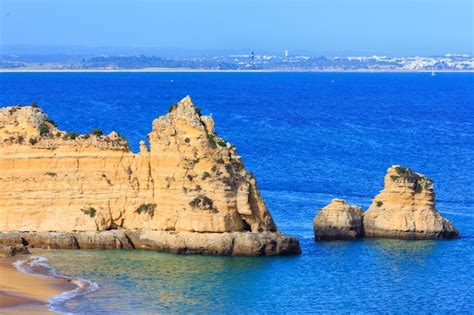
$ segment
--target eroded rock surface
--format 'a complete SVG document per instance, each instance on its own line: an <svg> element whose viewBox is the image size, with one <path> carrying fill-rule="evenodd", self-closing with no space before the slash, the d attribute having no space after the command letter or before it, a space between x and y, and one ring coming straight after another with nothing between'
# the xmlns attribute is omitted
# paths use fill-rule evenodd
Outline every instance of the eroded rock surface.
<svg viewBox="0 0 474 315"><path fill-rule="evenodd" d="M384 189L373 200L367 212L364 212L363 223L365 235L371 237L389 237L413 239L446 239L458 237L458 231L454 228L453 224L442 216L435 208L435 197L432 180L423 175L406 168L399 165L396 165L389 168L384 180Z"/></svg>
<svg viewBox="0 0 474 315"><path fill-rule="evenodd" d="M187 232L179 233L159 231L131 231L126 233L136 248L149 249L159 249L167 252L192 254L195 253L202 253L216 255L251 256L258 256L265 255L269 256L278 254L283 255L300 254L299 242L296 238L287 236L282 233L264 232L234 232L218 234L214 233L191 233Z"/></svg>
<svg viewBox="0 0 474 315"><path fill-rule="evenodd" d="M313 221L315 236L315 240L352 239L365 236L372 237L415 239L446 239L455 238L460 235L451 222L444 218L435 208L435 195L433 189L433 182L425 176L399 165L395 165L389 168L385 177L385 188L373 200L368 210L364 213L360 207L349 205L346 201L339 199L333 199L330 204L319 210Z"/></svg>
<svg viewBox="0 0 474 315"><path fill-rule="evenodd" d="M25 255L30 254L28 247L22 244L8 245L6 245L0 244L0 257L7 257L21 255Z"/></svg>
<svg viewBox="0 0 474 315"><path fill-rule="evenodd" d="M349 205L345 200L339 199L334 199L326 206L319 210L313 221L314 232L316 240L328 240L351 239L355 239L362 236L362 210L360 207L353 205Z"/></svg>
<svg viewBox="0 0 474 315"><path fill-rule="evenodd" d="M37 106L15 106L0 109L0 232L23 231L48 232L44 234L37 234L37 242L53 248L70 247L80 240L76 237L67 239L62 236L56 241L53 231L62 232L85 231L102 231L114 229L160 231L177 233L188 232L197 237L202 233L217 233L250 232L258 234L264 232L276 233L272 239L278 240L281 236L258 191L255 179L244 167L234 147L216 134L212 117L201 115L188 96L187 97L170 107L168 114L153 121L152 130L148 135L149 149L142 140L139 154L132 153L125 139L115 132L104 136L99 130L83 135L61 131ZM114 236L113 241L116 247L127 242ZM296 246L292 252L299 252L299 245L288 238L288 242ZM82 244L95 243L91 240L84 239Z"/></svg>
<svg viewBox="0 0 474 315"><path fill-rule="evenodd" d="M134 248L126 234L121 230L112 230L110 231L91 231L69 232L4 232L0 233L0 243L5 244L11 244L17 240L23 245L27 245L32 248L57 249L130 249Z"/></svg>
<svg viewBox="0 0 474 315"><path fill-rule="evenodd" d="M150 230L113 230L109 231L52 232L10 232L0 233L0 244L11 244L15 242L20 242L21 246L27 245L33 248L58 249L130 249L134 248L184 254L203 254L216 255L239 256L285 255L300 254L300 248L298 240L293 237L289 237L279 232L243 232L207 233L185 232L173 232ZM11 245L0 245L6 248Z"/></svg>

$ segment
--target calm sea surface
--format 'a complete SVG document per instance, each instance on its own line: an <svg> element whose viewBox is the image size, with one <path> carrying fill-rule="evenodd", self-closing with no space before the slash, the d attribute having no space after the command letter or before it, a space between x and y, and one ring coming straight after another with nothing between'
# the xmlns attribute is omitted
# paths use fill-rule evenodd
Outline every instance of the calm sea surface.
<svg viewBox="0 0 474 315"><path fill-rule="evenodd" d="M304 254L294 257L261 257L257 258L184 256L138 251L58 251L45 254L60 273L80 276L96 282L100 288L91 294L74 298L63 305L63 310L81 313L99 312L170 313L289 313L312 312L337 313L473 313L474 306L474 74L439 73L434 78L430 74L268 73L0 73L0 106L37 101L62 130L84 132L99 127L107 132L116 130L127 137L134 151L138 151L138 143L151 129L151 120L166 112L169 105L189 94L205 114L213 113L218 133L237 147L247 168L255 174L264 198L281 231L299 236ZM364 240L348 242L314 243L312 231L312 219L316 211L336 196L365 207L383 186L383 175L391 164L401 164L431 177L435 182L437 208L460 229L462 238L451 241Z"/></svg>

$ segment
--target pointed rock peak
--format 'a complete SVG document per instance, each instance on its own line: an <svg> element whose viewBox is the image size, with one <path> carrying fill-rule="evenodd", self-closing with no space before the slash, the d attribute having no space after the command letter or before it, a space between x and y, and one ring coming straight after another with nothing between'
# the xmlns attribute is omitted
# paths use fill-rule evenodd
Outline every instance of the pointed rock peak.
<svg viewBox="0 0 474 315"><path fill-rule="evenodd" d="M202 116L201 115L200 110L195 105L192 101L191 97L188 95L181 100L177 103L172 104L167 112L171 115L169 116L184 117L188 117L193 118Z"/></svg>
<svg viewBox="0 0 474 315"><path fill-rule="evenodd" d="M179 103L189 106L194 106L194 105L190 96L191 95L188 95L184 97Z"/></svg>

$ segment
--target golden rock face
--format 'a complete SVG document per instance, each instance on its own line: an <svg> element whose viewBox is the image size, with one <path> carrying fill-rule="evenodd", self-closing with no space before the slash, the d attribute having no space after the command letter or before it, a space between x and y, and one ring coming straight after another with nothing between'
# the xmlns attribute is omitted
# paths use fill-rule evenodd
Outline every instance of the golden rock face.
<svg viewBox="0 0 474 315"><path fill-rule="evenodd" d="M333 199L328 205L318 211L313 221L313 226L316 241L317 240L355 239L362 236L362 219L363 213L361 208L357 206L348 204L345 200L339 199Z"/></svg>
<svg viewBox="0 0 474 315"><path fill-rule="evenodd" d="M410 169L397 165L388 168L384 181L384 189L373 200L369 208L364 214L363 219L364 231L366 236L379 237L420 238L452 238L458 236L458 232L454 227L451 222L444 218L435 208L435 195L433 189L433 182L428 178L421 174L414 172Z"/></svg>
<svg viewBox="0 0 474 315"><path fill-rule="evenodd" d="M364 213L360 207L348 204L344 199L334 199L326 206L318 211L313 222L315 240L352 239L365 236L370 237L400 238L409 239L448 239L458 237L458 231L454 228L453 224L442 216L435 207L435 197L433 189L433 182L425 176L397 164L388 169L384 181L385 188L373 200L368 210Z"/></svg>
<svg viewBox="0 0 474 315"><path fill-rule="evenodd" d="M141 142L139 154L132 153L125 139L114 132L108 135L93 134L87 135L76 135L59 130L40 109L33 106L0 108L0 231L79 231L104 230L118 228L187 232L278 231L258 191L254 177L246 171L235 148L216 134L212 117L201 115L190 99L186 97L171 107L169 113L154 120L152 130L148 135L150 147Z"/></svg>

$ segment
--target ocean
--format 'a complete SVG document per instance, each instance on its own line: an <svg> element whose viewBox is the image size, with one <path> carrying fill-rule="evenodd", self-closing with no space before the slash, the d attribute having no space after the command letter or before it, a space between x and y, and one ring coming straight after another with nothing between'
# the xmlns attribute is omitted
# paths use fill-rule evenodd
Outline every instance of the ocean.
<svg viewBox="0 0 474 315"><path fill-rule="evenodd" d="M85 132L97 127L107 132L115 130L127 138L133 151L138 151L138 144L151 130L152 119L167 112L168 106L189 94L204 114L212 113L218 133L237 147L247 169L253 172L269 209L280 229L300 238L303 255L290 257L220 257L176 255L143 251L44 251L40 253L58 273L87 279L99 287L95 291L54 302L52 308L61 312L80 313L308 313L358 313L419 314L448 313L473 314L474 303L474 73L439 73L435 76L425 73L171 73L0 73L0 106L37 102L62 130ZM418 241L375 239L314 243L311 221L317 210L334 198L343 198L366 209L372 199L383 187L383 178L387 168L394 164L401 164L434 179L438 210L460 230L461 239L446 241Z"/></svg>

